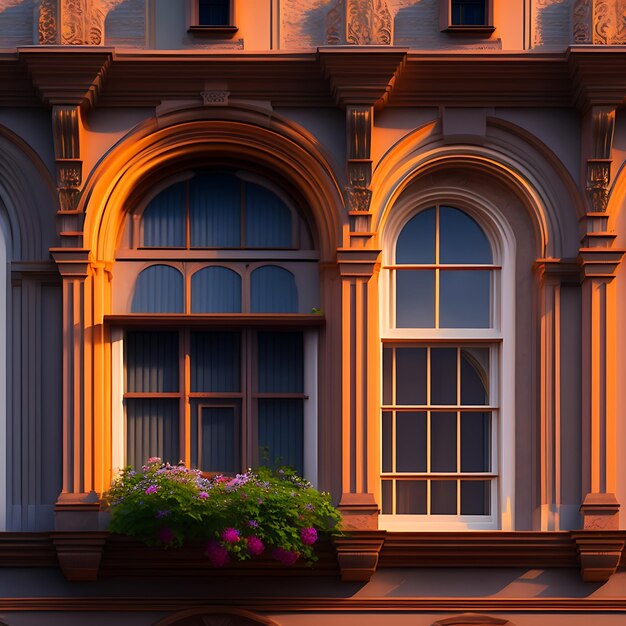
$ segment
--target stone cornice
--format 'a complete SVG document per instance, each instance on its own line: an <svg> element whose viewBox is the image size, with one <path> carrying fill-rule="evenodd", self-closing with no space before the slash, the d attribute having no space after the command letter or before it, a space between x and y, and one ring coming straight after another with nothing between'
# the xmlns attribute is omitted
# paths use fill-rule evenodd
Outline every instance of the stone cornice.
<svg viewBox="0 0 626 626"><path fill-rule="evenodd" d="M207 80L217 79L226 85L232 97L269 101L275 106L345 106L349 104L403 106L508 106L575 107L582 112L594 105L620 105L626 98L626 48L613 46L574 46L565 51L552 53L489 51L419 51L387 46L336 46L301 52L271 52L123 51L99 47L34 46L0 51L0 106L34 106L36 90L44 104L76 104L92 106L96 100L103 106L155 106L166 99L200 99Z"/></svg>

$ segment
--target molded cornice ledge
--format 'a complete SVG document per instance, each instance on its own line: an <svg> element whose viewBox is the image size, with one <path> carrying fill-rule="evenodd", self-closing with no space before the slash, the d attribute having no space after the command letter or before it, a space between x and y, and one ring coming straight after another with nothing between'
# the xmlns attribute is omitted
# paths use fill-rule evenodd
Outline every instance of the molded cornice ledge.
<svg viewBox="0 0 626 626"><path fill-rule="evenodd" d="M381 250L375 249L344 249L337 249L337 258L341 276L365 277L372 276L380 263L379 258Z"/></svg>
<svg viewBox="0 0 626 626"><path fill-rule="evenodd" d="M352 104L369 105L377 107L384 106L403 67L409 49L383 46L318 47L318 54L325 76L329 80L335 101L338 106L345 107Z"/></svg>
<svg viewBox="0 0 626 626"><path fill-rule="evenodd" d="M571 46L566 53L572 79L572 104L583 113L595 105L621 105L626 99L626 49L622 46Z"/></svg>
<svg viewBox="0 0 626 626"><path fill-rule="evenodd" d="M51 248L50 252L56 263L60 273L65 278L83 278L87 276L90 263L89 258L90 250L81 248L79 249L71 248Z"/></svg>
<svg viewBox="0 0 626 626"><path fill-rule="evenodd" d="M89 108L94 107L102 87L103 78L112 62L114 48L73 47L68 51L67 46L34 46L30 47L18 48L18 54L21 61L26 67L35 88L44 104L49 105L74 105Z"/></svg>

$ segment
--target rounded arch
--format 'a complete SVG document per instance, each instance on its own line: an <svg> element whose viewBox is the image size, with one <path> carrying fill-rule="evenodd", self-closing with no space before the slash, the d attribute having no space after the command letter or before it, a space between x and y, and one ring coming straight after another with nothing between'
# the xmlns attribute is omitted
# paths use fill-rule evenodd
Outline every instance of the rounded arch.
<svg viewBox="0 0 626 626"><path fill-rule="evenodd" d="M536 257L552 257L575 256L578 245L578 218L584 214L584 204L571 177L555 155L541 142L529 133L509 122L489 117L487 136L481 144L469 144L464 137L462 143L454 143L453 138L441 136L437 122L432 122L408 134L390 149L379 163L373 175L372 187L374 191L372 202L373 220L378 232L384 229L386 221L393 215L393 208L404 191L418 181L445 172L470 179L477 175L485 176L506 190L521 202L530 218L536 237ZM467 188L461 184L448 190L461 198Z"/></svg>
<svg viewBox="0 0 626 626"><path fill-rule="evenodd" d="M23 260L48 259L48 248L55 244L54 240L47 241L45 237L57 232L54 221L57 205L54 182L48 170L38 155L23 139L7 128L0 124L0 210L4 211L7 218L8 239L12 260Z"/></svg>
<svg viewBox="0 0 626 626"><path fill-rule="evenodd" d="M85 211L85 247L89 248L95 260L107 262L113 259L125 215L130 205L166 174L170 176L184 170L203 165L217 164L221 166L232 164L277 177L311 220L318 250L322 261L331 261L346 232L342 195L329 163L315 139L302 129L266 111L233 107L219 109L199 108L172 111L140 125L116 146L96 167L86 184L80 208Z"/></svg>
<svg viewBox="0 0 626 626"><path fill-rule="evenodd" d="M209 626L213 625L244 626L255 626L260 624L267 626L280 626L278 622L244 609L225 607L217 607L213 608L203 608L191 609L179 612L173 615L169 616L158 622L155 626Z"/></svg>

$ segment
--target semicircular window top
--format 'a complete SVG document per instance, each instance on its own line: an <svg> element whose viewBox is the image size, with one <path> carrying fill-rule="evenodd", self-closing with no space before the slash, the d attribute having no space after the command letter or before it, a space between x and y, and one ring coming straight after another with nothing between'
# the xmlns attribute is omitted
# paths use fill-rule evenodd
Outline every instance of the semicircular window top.
<svg viewBox="0 0 626 626"><path fill-rule="evenodd" d="M446 206L435 206L420 212L407 222L398 236L395 252L395 261L391 268L395 295L395 328L489 328L493 326L492 310L494 273L498 268L493 263L493 255L490 243L482 229L473 218L461 210Z"/></svg>
<svg viewBox="0 0 626 626"><path fill-rule="evenodd" d="M299 248L303 225L284 195L274 189L270 182L258 177L239 172L206 170L197 172L188 180L171 185L152 198L142 212L137 247L142 248L221 249L289 249Z"/></svg>

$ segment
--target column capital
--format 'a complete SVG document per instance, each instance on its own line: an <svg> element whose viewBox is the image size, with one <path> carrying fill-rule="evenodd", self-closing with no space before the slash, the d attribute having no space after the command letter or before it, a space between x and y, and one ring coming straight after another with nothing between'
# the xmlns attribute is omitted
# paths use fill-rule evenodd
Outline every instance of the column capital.
<svg viewBox="0 0 626 626"><path fill-rule="evenodd" d="M50 248L50 252L53 258L56 263L60 273L63 278L80 278L84 279L88 276L90 267L90 250L82 248Z"/></svg>
<svg viewBox="0 0 626 626"><path fill-rule="evenodd" d="M596 248L586 248L580 248L579 253L578 261L581 267L582 276L583 280L590 278L602 278L607 282L613 279L616 271L626 253L626 250L600 247Z"/></svg>
<svg viewBox="0 0 626 626"><path fill-rule="evenodd" d="M358 249L342 248L337 250L337 259L341 277L354 277L369 278L377 271L380 265L379 259L381 250L377 249Z"/></svg>

